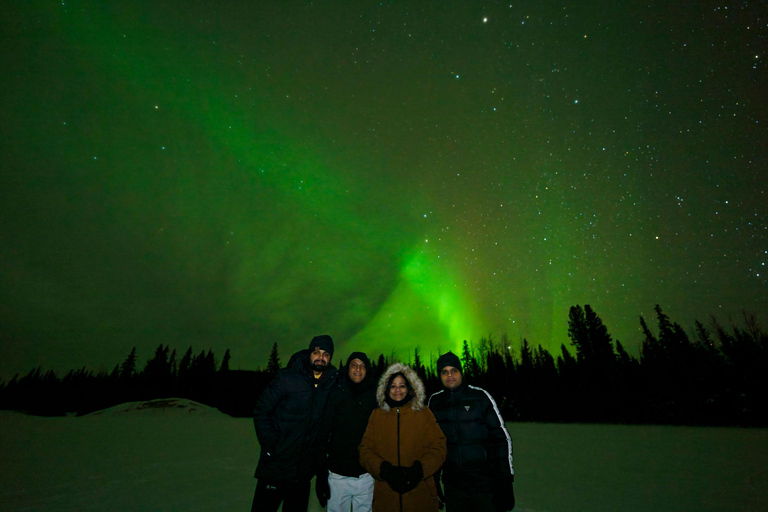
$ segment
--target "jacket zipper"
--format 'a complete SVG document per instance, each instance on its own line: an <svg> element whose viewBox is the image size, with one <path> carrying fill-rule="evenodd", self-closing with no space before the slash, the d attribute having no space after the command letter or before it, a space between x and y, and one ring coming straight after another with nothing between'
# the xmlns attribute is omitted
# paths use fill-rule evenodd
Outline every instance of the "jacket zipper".
<svg viewBox="0 0 768 512"><path fill-rule="evenodd" d="M398 468L401 464L400 445L400 408L397 408L396 413L397 411L397 462ZM403 508L402 498L402 494L398 493L400 510L402 512Z"/></svg>
<svg viewBox="0 0 768 512"><path fill-rule="evenodd" d="M399 466L401 465L400 444L400 410L399 408L396 410L397 414L397 465Z"/></svg>
<svg viewBox="0 0 768 512"><path fill-rule="evenodd" d="M460 468L463 463L463 440L457 412L457 408L460 403L456 395L454 390L451 390L450 398L449 402L451 415L453 420L453 424L456 431L458 454L457 459Z"/></svg>

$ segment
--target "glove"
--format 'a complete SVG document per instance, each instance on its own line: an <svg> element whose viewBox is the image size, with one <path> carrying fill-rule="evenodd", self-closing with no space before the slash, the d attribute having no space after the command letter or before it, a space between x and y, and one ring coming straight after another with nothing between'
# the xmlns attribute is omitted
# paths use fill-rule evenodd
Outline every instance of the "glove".
<svg viewBox="0 0 768 512"><path fill-rule="evenodd" d="M407 476L406 478L405 468L401 466L394 466L390 463L386 461L381 463L380 470L381 478L387 482L391 489L400 494L407 492L406 488Z"/></svg>
<svg viewBox="0 0 768 512"><path fill-rule="evenodd" d="M494 490L492 500L497 512L507 512L513 510L515 505L515 500L513 487L513 483L510 481L500 485Z"/></svg>
<svg viewBox="0 0 768 512"><path fill-rule="evenodd" d="M405 491L403 492L408 492L416 488L422 480L424 475L422 466L421 462L416 460L411 467L404 468L405 477Z"/></svg>
<svg viewBox="0 0 768 512"><path fill-rule="evenodd" d="M325 508L330 497L331 493L328 478L328 471L322 472L317 474L315 487L316 495L320 503L321 507Z"/></svg>

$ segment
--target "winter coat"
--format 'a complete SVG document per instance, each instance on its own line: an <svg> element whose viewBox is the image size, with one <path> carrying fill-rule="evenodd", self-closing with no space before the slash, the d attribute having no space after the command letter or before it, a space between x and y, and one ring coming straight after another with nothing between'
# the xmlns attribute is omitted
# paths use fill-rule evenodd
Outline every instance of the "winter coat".
<svg viewBox="0 0 768 512"><path fill-rule="evenodd" d="M293 355L287 368L281 369L260 396L254 410L254 423L261 451L255 477L270 483L289 483L311 478L316 472L317 449L315 444L330 391L336 381L337 370L331 365L319 381L315 380L309 362L309 350L305 349Z"/></svg>
<svg viewBox="0 0 768 512"><path fill-rule="evenodd" d="M512 462L512 441L496 404L492 397L484 390L478 387L463 384L452 390L446 388L430 396L429 405L447 439L447 457L442 469L442 481L449 486L457 486L479 492L492 492L496 486L512 481L514 473Z"/></svg>
<svg viewBox="0 0 768 512"><path fill-rule="evenodd" d="M320 442L323 455L327 455L324 462L326 468L337 474L352 477L358 477L366 472L359 462L359 446L372 411L378 407L376 396L376 381L370 369L364 379L357 385L349 380L347 366L341 370L336 383L330 393L322 425Z"/></svg>
<svg viewBox="0 0 768 512"><path fill-rule="evenodd" d="M390 366L381 378L377 390L378 409L373 410L360 446L360 462L375 479L373 505L373 512L419 512L438 511L438 498L433 476L444 462L446 454L446 440L431 411L424 404L426 399L424 386L416 373L409 367L398 363ZM394 466L410 467L417 460L421 462L423 470L423 480L411 491L401 495L391 489L381 476L380 469L382 462L387 461ZM402 372L410 385L413 398L407 404L393 409L385 402L388 380L396 372Z"/></svg>

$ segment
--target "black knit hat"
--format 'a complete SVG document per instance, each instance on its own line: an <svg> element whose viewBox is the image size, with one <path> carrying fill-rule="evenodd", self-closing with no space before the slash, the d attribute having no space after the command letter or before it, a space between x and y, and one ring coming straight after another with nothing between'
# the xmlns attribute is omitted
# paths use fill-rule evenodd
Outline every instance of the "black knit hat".
<svg viewBox="0 0 768 512"><path fill-rule="evenodd" d="M370 367L370 362L366 354L362 352L353 352L347 360L347 365L348 367L352 360L358 359L364 363L366 370L370 370L371 366Z"/></svg>
<svg viewBox="0 0 768 512"><path fill-rule="evenodd" d="M444 367L449 366L455 367L457 369L463 374L463 372L459 358L456 355L449 351L438 358L437 363L437 369L438 375Z"/></svg>
<svg viewBox="0 0 768 512"><path fill-rule="evenodd" d="M329 353L332 358L334 350L334 344L332 338L328 335L320 335L314 337L311 342L309 348L310 352L314 351L315 348L319 348Z"/></svg>

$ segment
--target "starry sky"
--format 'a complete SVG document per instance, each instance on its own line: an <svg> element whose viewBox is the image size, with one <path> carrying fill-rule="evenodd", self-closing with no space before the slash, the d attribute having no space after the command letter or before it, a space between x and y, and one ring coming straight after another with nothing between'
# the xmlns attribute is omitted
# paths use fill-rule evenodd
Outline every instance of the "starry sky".
<svg viewBox="0 0 768 512"><path fill-rule="evenodd" d="M766 55L768 14L763 2L698 2L695 7L671 2L294 1L99 2L26 0L6 2L0 26L2 77L0 81L0 378L40 366L59 371L82 367L109 371L136 346L141 365L161 342L179 350L232 350L232 368L264 367L272 344L278 342L283 362L316 334L331 334L343 359L354 349L406 357L417 347L424 357L505 333L515 349L523 338L556 354L567 339L568 309L589 303L631 354L640 353L639 315L654 325L654 304L686 328L715 315L723 324L741 323L743 310L768 325L768 244Z"/></svg>

